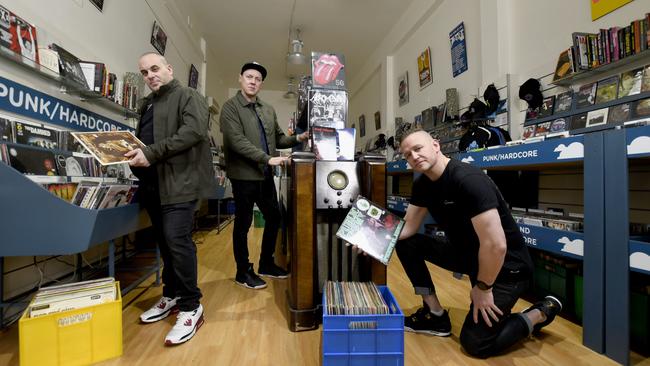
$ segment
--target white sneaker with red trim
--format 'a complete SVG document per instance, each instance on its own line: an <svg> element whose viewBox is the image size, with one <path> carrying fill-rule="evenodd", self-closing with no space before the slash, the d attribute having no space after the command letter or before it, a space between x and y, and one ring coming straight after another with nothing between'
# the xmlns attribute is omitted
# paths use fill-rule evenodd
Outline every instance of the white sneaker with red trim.
<svg viewBox="0 0 650 366"><path fill-rule="evenodd" d="M178 308L176 305L178 297L174 298L164 297L164 296L159 299L157 303L153 305L150 309L146 311L141 314L140 318L143 323L152 323L163 319L170 315L178 312Z"/></svg>
<svg viewBox="0 0 650 366"><path fill-rule="evenodd" d="M184 343L193 337L198 329L200 328L204 321L203 314L203 308L201 304L197 309L191 311L185 312L182 311L178 313L176 323L172 329L167 335L165 339L165 345L174 345Z"/></svg>

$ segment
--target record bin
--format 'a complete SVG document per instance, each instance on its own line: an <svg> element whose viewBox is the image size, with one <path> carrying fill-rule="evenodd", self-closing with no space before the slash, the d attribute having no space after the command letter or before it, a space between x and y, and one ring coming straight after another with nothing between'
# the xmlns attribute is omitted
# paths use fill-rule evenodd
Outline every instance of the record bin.
<svg viewBox="0 0 650 366"><path fill-rule="evenodd" d="M86 365L116 357L121 356L123 351L122 334L122 301L119 284L116 280L116 300L105 303L33 318L29 318L27 309L19 321L19 357L21 366L60 365Z"/></svg>
<svg viewBox="0 0 650 366"><path fill-rule="evenodd" d="M380 292L390 310L390 314L382 315L332 315L327 313L327 305L325 295L323 293L323 325L322 338L323 366L364 366L368 365L377 366L404 366L404 316L394 297L387 286L378 286ZM355 325L362 322L373 324L373 329L354 329Z"/></svg>

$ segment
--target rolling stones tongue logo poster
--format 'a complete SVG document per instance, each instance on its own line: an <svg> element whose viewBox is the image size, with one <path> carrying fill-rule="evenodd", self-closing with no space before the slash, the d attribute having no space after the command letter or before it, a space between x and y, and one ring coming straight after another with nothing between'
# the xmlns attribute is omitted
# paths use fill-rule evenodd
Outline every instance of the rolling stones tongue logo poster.
<svg viewBox="0 0 650 366"><path fill-rule="evenodd" d="M340 54L320 53L312 52L312 75L314 87L345 90L345 83L344 56Z"/></svg>

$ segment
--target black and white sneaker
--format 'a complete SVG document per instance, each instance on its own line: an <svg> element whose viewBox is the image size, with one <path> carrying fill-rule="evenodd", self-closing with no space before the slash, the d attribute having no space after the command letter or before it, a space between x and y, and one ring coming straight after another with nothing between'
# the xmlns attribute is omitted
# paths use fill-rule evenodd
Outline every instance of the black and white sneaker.
<svg viewBox="0 0 650 366"><path fill-rule="evenodd" d="M246 272L238 271L235 278L235 282L240 285L247 288L254 289L262 289L267 287L266 282L262 279L254 272L252 264L250 264Z"/></svg>
<svg viewBox="0 0 650 366"><path fill-rule="evenodd" d="M174 345L186 342L192 338L204 322L202 304L197 309L185 312L182 311L178 313L177 320L174 326L165 338L165 345Z"/></svg>
<svg viewBox="0 0 650 366"><path fill-rule="evenodd" d="M165 318L170 315L178 312L178 308L176 305L178 297L174 298L164 297L164 296L159 299L157 303L153 305L150 309L146 311L141 314L140 318L143 323L151 323L156 322Z"/></svg>
<svg viewBox="0 0 650 366"><path fill-rule="evenodd" d="M267 265L261 264L258 269L259 276L262 276L280 279L284 279L288 278L289 273L285 270L278 266L273 263Z"/></svg>
<svg viewBox="0 0 650 366"><path fill-rule="evenodd" d="M527 309L522 312L525 313L537 309L541 311L545 315L546 319L542 322L534 325L533 329L533 333L538 333L544 327L551 323L559 312L562 310L562 305L560 301L556 298L550 295L545 297L542 301L536 303Z"/></svg>
<svg viewBox="0 0 650 366"><path fill-rule="evenodd" d="M406 331L421 333L444 337L451 335L451 322L447 311L445 309L443 315L437 316L430 312L429 308L425 305L420 308L414 313L404 319L404 327Z"/></svg>

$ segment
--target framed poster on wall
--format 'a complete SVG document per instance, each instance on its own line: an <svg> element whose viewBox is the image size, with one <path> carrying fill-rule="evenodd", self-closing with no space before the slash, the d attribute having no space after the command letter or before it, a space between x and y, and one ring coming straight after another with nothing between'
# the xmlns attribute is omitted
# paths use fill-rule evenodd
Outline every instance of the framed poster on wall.
<svg viewBox="0 0 650 366"><path fill-rule="evenodd" d="M374 113L375 126L375 130L378 131L381 129L381 125L380 112L378 111Z"/></svg>
<svg viewBox="0 0 650 366"><path fill-rule="evenodd" d="M193 64L191 64L189 77L188 80L188 86L192 88L197 89L198 85L199 74L197 69L196 68Z"/></svg>
<svg viewBox="0 0 650 366"><path fill-rule="evenodd" d="M165 51L166 47L167 35L156 20L154 22L153 28L151 36L151 44L160 54L164 56Z"/></svg>
<svg viewBox="0 0 650 366"><path fill-rule="evenodd" d="M428 46L420 55L417 62L418 64L418 68L419 80L420 90L426 87L432 83L432 78L431 57L430 48Z"/></svg>
<svg viewBox="0 0 650 366"><path fill-rule="evenodd" d="M462 22L449 33L451 52L452 67L453 73L453 78L459 75L468 70L467 53L465 35L464 23Z"/></svg>
<svg viewBox="0 0 650 366"><path fill-rule="evenodd" d="M101 13L103 10L103 8L104 0L90 0L90 1Z"/></svg>
<svg viewBox="0 0 650 366"><path fill-rule="evenodd" d="M409 96L408 75L408 71L405 71L398 79L398 88L399 106L403 106L409 102Z"/></svg>
<svg viewBox="0 0 650 366"><path fill-rule="evenodd" d="M365 135L365 114L364 116L363 114L359 116L359 121L360 137L364 137Z"/></svg>
<svg viewBox="0 0 650 366"><path fill-rule="evenodd" d="M626 4L631 2L633 0L590 0L591 4L591 14L592 22L599 18L621 7Z"/></svg>

